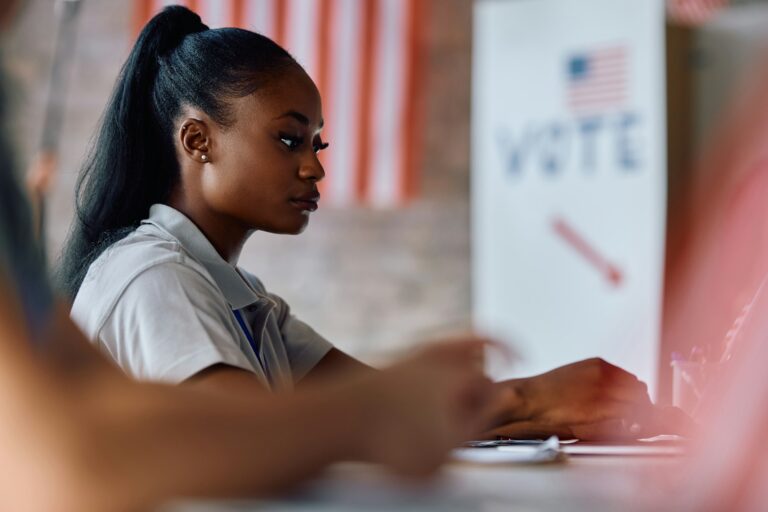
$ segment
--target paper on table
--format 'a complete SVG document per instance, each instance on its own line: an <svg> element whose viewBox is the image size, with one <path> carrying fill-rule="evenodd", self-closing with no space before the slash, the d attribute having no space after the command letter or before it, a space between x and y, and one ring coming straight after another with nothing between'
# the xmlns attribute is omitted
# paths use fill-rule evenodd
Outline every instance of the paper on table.
<svg viewBox="0 0 768 512"><path fill-rule="evenodd" d="M555 435L547 440L534 445L524 445L502 446L494 448L463 448L455 449L452 453L452 458L456 461L483 464L526 463L542 463L558 461L564 458L559 444L559 440Z"/></svg>
<svg viewBox="0 0 768 512"><path fill-rule="evenodd" d="M683 446L640 444L625 445L607 444L583 443L577 443L561 447L562 451L570 455L603 455L626 456L665 456L684 455L686 452Z"/></svg>
<svg viewBox="0 0 768 512"><path fill-rule="evenodd" d="M571 455L601 455L624 456L664 456L685 455L688 443L684 437L667 435L644 439L633 442L593 442L577 441L570 444L560 443L560 450L564 453ZM501 451L506 451L508 447L499 447Z"/></svg>

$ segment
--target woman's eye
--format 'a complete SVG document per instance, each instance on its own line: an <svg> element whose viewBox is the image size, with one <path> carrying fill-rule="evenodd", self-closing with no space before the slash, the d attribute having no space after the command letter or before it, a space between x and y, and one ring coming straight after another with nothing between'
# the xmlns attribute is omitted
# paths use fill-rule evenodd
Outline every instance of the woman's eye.
<svg viewBox="0 0 768 512"><path fill-rule="evenodd" d="M325 142L320 142L322 143L316 144L313 147L314 152L317 153L329 147L329 143Z"/></svg>
<svg viewBox="0 0 768 512"><path fill-rule="evenodd" d="M280 136L280 140L284 145L290 149L294 149L301 145L304 139L284 136Z"/></svg>

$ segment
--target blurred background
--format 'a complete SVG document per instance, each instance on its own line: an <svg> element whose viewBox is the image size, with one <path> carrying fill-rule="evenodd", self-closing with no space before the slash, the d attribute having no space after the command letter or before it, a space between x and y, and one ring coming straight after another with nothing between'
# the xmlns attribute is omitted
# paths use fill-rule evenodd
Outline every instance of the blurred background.
<svg viewBox="0 0 768 512"><path fill-rule="evenodd" d="M477 220L493 214L495 203L484 203L478 176L491 171L470 150L473 132L481 133L483 98L472 97L521 47L548 35L513 30L526 24L513 16L508 21L512 47L483 52L494 32L472 13L485 9L491 17L495 8L531 8L537 26L556 25L572 10L602 26L621 16L630 24L633 0L611 1L614 7L601 9L596 1L560 0L565 10L551 9L554 0L250 0L187 1L210 26L238 25L262 31L288 47L307 67L323 93L331 152L324 157L328 177L321 206L303 235L292 237L257 233L245 247L240 264L260 277L269 289L286 299L295 313L344 350L370 363L384 362L394 354L437 335L477 325L499 333L515 345L524 360L502 371L504 375L537 371L568 356L602 356L632 369L632 364L611 356L638 349L645 361L638 372L653 382L663 401L670 400L670 353L688 350L705 341L681 334L683 327L668 325L669 297L687 296L676 283L677 269L687 267L683 247L697 215L694 196L698 183L715 180L697 165L697 156L709 145L724 110L768 42L768 0L649 2L648 37L654 38L638 74L650 70L651 95L642 102L656 114L659 162L653 165L648 207L652 225L643 246L649 256L634 263L643 271L643 303L628 301L618 313L609 308L579 279L553 286L548 275L530 274L555 295L566 289L574 303L591 304L584 325L629 315L638 307L648 313L641 337L622 339L622 323L595 343L557 308L546 309L552 298L520 285L510 261L485 262L484 255L520 232L526 217L506 218L502 207L489 233L482 232ZM45 236L50 256L58 255L73 214L73 191L76 175L120 67L141 25L164 1L81 0L70 52L57 171L47 193ZM58 22L54 0L30 0L25 7L6 47L15 114L13 128L23 165L30 165L40 145ZM492 298L501 293L514 299L510 304L528 303L543 314L534 321L561 325L555 332L573 333L569 340L554 340L526 329L526 315L505 315L506 302ZM554 230L579 252L573 265L596 263L582 245L593 240L561 222ZM527 75L524 67L508 67L530 86L522 95L541 89L541 98L521 96L534 109L546 100L547 88ZM532 243L524 247L536 260L547 261L546 247ZM728 325L708 326L716 341L724 335ZM488 296L502 313L487 314L484 304ZM520 112L504 111L512 126ZM606 291L618 280L609 271ZM597 216L621 216L621 212L604 211ZM632 272L620 278L631 284ZM564 352L563 343L579 350ZM505 28L503 17L495 26Z"/></svg>

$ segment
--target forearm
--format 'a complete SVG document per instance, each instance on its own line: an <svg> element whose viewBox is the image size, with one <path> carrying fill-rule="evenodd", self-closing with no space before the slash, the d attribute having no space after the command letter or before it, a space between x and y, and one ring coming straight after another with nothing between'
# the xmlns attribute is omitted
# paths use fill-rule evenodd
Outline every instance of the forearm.
<svg viewBox="0 0 768 512"><path fill-rule="evenodd" d="M334 348L303 378L296 384L299 389L327 381L337 380L341 377L358 374L368 374L377 370L339 350Z"/></svg>
<svg viewBox="0 0 768 512"><path fill-rule="evenodd" d="M57 313L43 356L48 372L50 388L37 394L50 398L51 406L32 408L48 415L30 423L50 426L48 467L63 467L62 471L52 475L45 487L51 490L49 498L63 510L141 510L175 497L221 497L270 494L312 475L334 460L360 459L361 436L368 430L360 421L372 421L367 399L352 386L333 388L325 384L316 389L281 395L234 393L214 393L192 387L137 383L127 378L88 343L61 308ZM9 337L10 322L2 322L4 342ZM14 374L17 381L5 389L15 389L19 384L19 375Z"/></svg>
<svg viewBox="0 0 768 512"><path fill-rule="evenodd" d="M343 389L296 393L278 397L264 396L255 401L231 400L182 388L166 388L162 386L137 385L130 397L110 406L116 413L104 430L117 438L107 443L109 456L101 454L109 480L102 487L110 490L108 494L123 493L127 503L144 506L172 496L210 497L241 495L263 495L278 491L312 475L333 461L359 459L364 455L359 450L361 435L368 429L361 423L369 418L364 401Z"/></svg>

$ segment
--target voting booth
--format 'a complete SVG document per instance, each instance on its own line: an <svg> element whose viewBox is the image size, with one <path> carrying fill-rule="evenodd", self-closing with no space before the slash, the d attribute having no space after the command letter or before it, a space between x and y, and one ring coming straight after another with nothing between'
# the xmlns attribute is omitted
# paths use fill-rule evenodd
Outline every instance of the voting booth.
<svg viewBox="0 0 768 512"><path fill-rule="evenodd" d="M533 374L582 358L598 356L629 370L654 387L659 346L665 229L666 171L664 76L664 8L662 0L536 0L498 1L477 1L474 14L471 172L473 288L473 315L476 327L505 340L521 358L514 362L491 357L489 371L496 378Z"/></svg>

